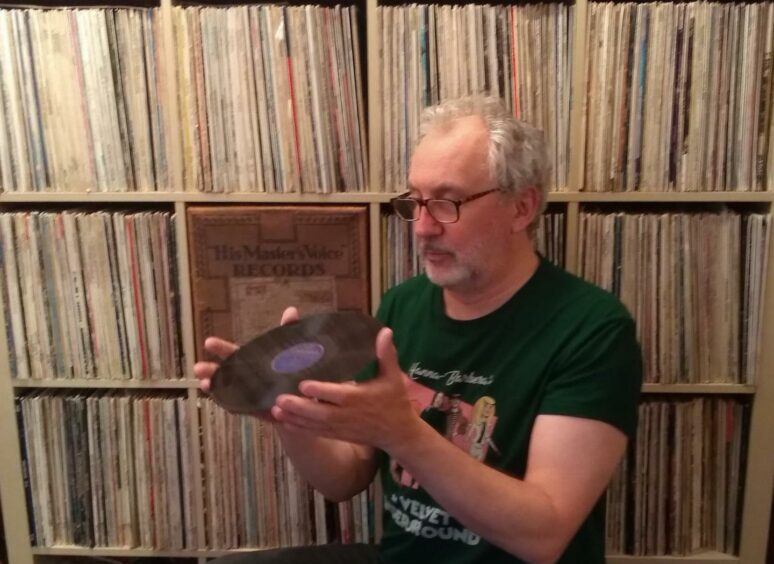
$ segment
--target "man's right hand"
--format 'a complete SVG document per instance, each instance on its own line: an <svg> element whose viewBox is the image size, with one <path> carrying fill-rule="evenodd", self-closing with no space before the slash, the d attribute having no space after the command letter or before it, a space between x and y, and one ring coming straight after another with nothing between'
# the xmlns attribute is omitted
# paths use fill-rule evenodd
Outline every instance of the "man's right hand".
<svg viewBox="0 0 774 564"><path fill-rule="evenodd" d="M239 347L235 344L217 337L208 337L204 343L205 352L221 361L237 351ZM194 373L198 380L200 389L205 392L209 392L212 377L219 366L219 362L201 361L194 364Z"/></svg>
<svg viewBox="0 0 774 564"><path fill-rule="evenodd" d="M204 343L205 352L221 361L235 352L240 347L233 343L217 337L208 337ZM205 361L201 361L194 364L194 373L199 382L200 389L205 392L209 392L212 377L219 366L219 362ZM288 307L283 313L280 323L280 325L286 325L295 322L299 320L298 310L294 307ZM255 415L261 419L269 421L274 421L269 410L256 412Z"/></svg>

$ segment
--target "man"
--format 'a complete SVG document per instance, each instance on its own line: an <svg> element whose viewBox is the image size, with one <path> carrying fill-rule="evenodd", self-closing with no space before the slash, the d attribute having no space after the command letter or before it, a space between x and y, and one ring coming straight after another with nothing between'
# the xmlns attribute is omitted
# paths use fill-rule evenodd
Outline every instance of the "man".
<svg viewBox="0 0 774 564"><path fill-rule="evenodd" d="M385 504L384 532L377 559L390 563L433 563L567 562L590 564L604 561L604 528L601 496L634 432L641 377L641 357L631 316L613 296L553 266L537 254L530 235L545 204L547 166L542 134L513 118L498 99L465 98L428 109L423 115L421 138L413 156L408 181L409 192L392 203L397 214L412 223L426 273L391 290L384 296L377 315L389 327L377 335L378 375L354 385L303 381L299 395L280 395L271 411L288 454L309 482L332 500L344 500L365 489L381 467ZM426 407L438 392L458 399L459 417L472 422L474 407L483 397L486 405L486 444L474 444L475 433L457 433L447 439L445 423L430 425L413 406ZM268 553L269 561L248 556L243 562L376 562L375 549L357 546L350 552L293 552ZM233 351L233 345L208 338L207 349L221 356ZM200 362L195 369L206 390L215 365ZM298 318L293 308L284 312L283 324Z"/></svg>

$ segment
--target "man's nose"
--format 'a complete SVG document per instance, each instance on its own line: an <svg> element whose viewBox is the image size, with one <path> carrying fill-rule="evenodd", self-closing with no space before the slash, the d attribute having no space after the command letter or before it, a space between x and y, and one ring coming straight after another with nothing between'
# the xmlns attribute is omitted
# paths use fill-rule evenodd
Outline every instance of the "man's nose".
<svg viewBox="0 0 774 564"><path fill-rule="evenodd" d="M442 224L433 218L424 205L420 209L418 219L413 222L415 236L424 237L436 236L442 232L443 228Z"/></svg>

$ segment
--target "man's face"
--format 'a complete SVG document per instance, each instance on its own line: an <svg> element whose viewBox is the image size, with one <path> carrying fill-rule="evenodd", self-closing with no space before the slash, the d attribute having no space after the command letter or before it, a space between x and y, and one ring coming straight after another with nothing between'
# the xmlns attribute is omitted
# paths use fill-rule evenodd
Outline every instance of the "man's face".
<svg viewBox="0 0 774 564"><path fill-rule="evenodd" d="M424 207L418 220L413 223L419 249L428 278L443 288L461 291L475 290L491 282L503 268L509 252L512 210L511 200L498 192L461 205L458 223L442 224L433 219ZM444 198L462 200L471 195L498 187L490 175L488 163L488 134L480 117L458 119L450 129L431 130L417 147L412 158L409 174L409 188L412 196L424 198Z"/></svg>

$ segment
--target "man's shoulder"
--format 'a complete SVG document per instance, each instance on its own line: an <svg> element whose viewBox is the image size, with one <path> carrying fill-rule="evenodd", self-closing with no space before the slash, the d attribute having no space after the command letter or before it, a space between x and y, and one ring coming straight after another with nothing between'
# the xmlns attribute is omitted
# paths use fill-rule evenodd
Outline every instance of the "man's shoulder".
<svg viewBox="0 0 774 564"><path fill-rule="evenodd" d="M552 295L557 310L563 311L567 314L593 318L598 321L616 319L632 321L631 314L619 298L615 294L572 273L552 264L547 264L544 273L544 285L548 295Z"/></svg>

